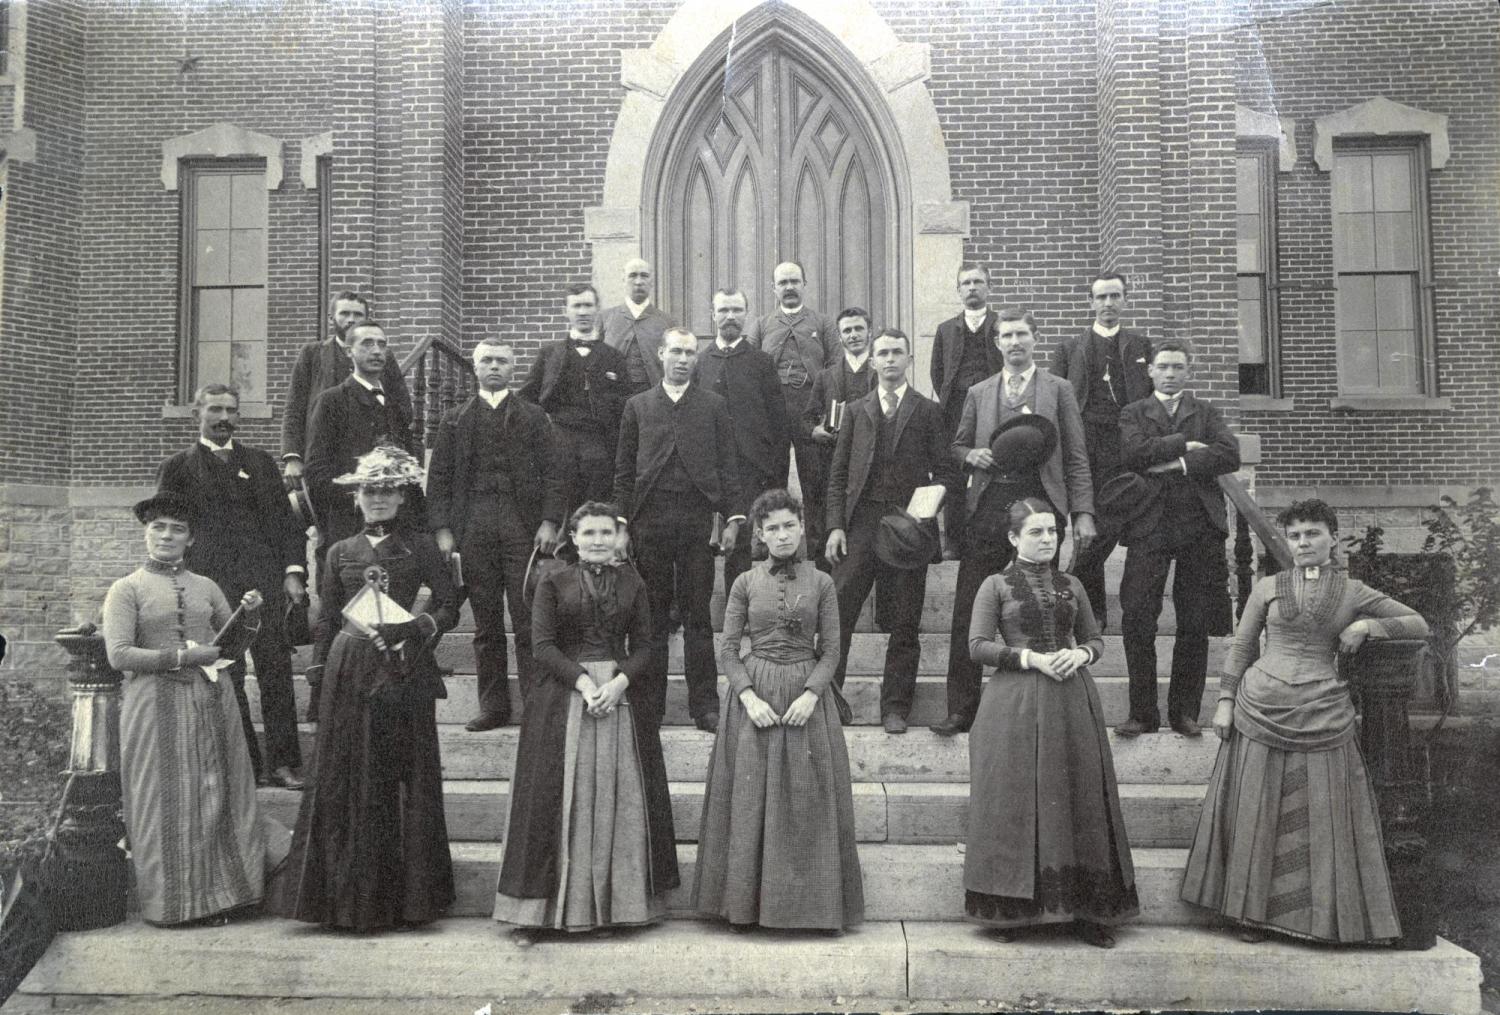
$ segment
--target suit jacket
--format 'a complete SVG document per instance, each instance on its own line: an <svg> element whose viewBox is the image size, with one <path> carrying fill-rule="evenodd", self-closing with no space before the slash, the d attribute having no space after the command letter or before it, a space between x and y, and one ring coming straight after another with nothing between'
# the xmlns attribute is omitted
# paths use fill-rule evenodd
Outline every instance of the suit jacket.
<svg viewBox="0 0 1500 1015"><path fill-rule="evenodd" d="M601 316L599 326L603 341L612 348L623 353L632 338L636 343L651 386L661 383L662 369L659 351L664 332L677 324L652 301L639 320L633 316L628 305L622 304L606 309Z"/></svg>
<svg viewBox="0 0 1500 1015"><path fill-rule="evenodd" d="M544 519L562 525L569 488L565 470L572 464L556 451L552 427L540 408L511 394L501 403L506 416L502 440L513 468L509 470L515 489L515 502L527 531L535 530ZM426 495L429 527L434 531L449 528L460 546L469 517L468 505L480 413L490 411L477 395L445 413L440 424L428 470Z"/></svg>
<svg viewBox="0 0 1500 1015"><path fill-rule="evenodd" d="M222 462L200 442L171 456L161 463L157 476L158 490L176 492L198 505L198 517L193 529L194 543L187 549L186 564L192 570L216 581L228 594L238 595L251 588L258 588L268 599L279 594L287 567L306 567L306 530L295 522L276 462L265 452L235 440L228 464ZM246 484L254 507L252 529L236 526L228 513L213 510L234 483Z"/></svg>
<svg viewBox="0 0 1500 1015"><path fill-rule="evenodd" d="M936 401L946 406L951 399L963 399L965 392L955 390L967 328L964 316L961 312L955 317L941 323L936 332L930 364L930 380ZM986 354L989 367L987 374L998 372L1004 365L1003 357L993 343L998 323L998 314L993 310L988 310L980 332L986 336Z"/></svg>
<svg viewBox="0 0 1500 1015"><path fill-rule="evenodd" d="M353 373L352 360L332 337L324 341L309 343L300 350L292 375L283 414L281 455L307 456L313 414L318 398L324 390L336 386ZM388 398L404 413L407 427L412 419L412 406L410 393L395 357L387 356L382 376L382 386Z"/></svg>
<svg viewBox="0 0 1500 1015"><path fill-rule="evenodd" d="M633 520L646 501L660 473L675 451L705 498L726 518L747 513L740 485L734 426L723 398L692 382L677 403L673 403L661 385L632 397L625 405L618 446L613 493L615 501Z"/></svg>
<svg viewBox="0 0 1500 1015"><path fill-rule="evenodd" d="M612 446L617 438L621 412L625 401L632 394L627 370L622 354L603 341L595 341L588 356L582 358L589 385L589 402L594 417L603 429L608 444ZM569 339L564 338L542 349L537 359L532 365L526 381L516 394L541 407L550 415L554 408L552 397L564 368L566 356L574 355Z"/></svg>
<svg viewBox="0 0 1500 1015"><path fill-rule="evenodd" d="M335 486L332 481L339 476L353 470L358 458L380 443L392 443L422 458L411 434L409 417L395 398L387 393L385 406L381 406L374 393L366 389L352 375L343 382L324 391L319 397L308 436L308 451L304 474L308 490L321 519L326 522L335 517L358 516L348 491Z"/></svg>
<svg viewBox="0 0 1500 1015"><path fill-rule="evenodd" d="M789 466L790 435L785 402L776 368L769 355L754 348L746 340L723 352L714 341L697 359L694 380L706 390L723 398L732 423L742 477L748 467L764 478L769 478L773 485L785 485ZM746 489L746 496L760 493Z"/></svg>
<svg viewBox="0 0 1500 1015"><path fill-rule="evenodd" d="M1228 535L1224 496L1216 477L1236 471L1240 465L1239 443L1215 406L1184 391L1174 420L1154 395L1130 403L1121 414L1121 447L1123 468L1146 474L1149 483L1164 484L1170 481L1167 476L1145 473L1151 465L1184 459L1188 476L1213 526L1223 535ZM1127 546L1174 520L1165 517L1166 498L1153 497L1153 506L1126 528L1120 541ZM1204 442L1205 448L1187 451L1187 441Z"/></svg>
<svg viewBox="0 0 1500 1015"><path fill-rule="evenodd" d="M1090 327L1080 334L1064 337L1059 345L1054 372L1072 385L1080 414L1088 408L1091 384L1102 378L1108 366L1112 344L1124 337L1124 378L1111 377L1111 385L1122 407L1153 394L1153 385L1147 370L1151 357L1151 342L1144 333L1122 328L1119 334L1113 337L1100 336Z"/></svg>
<svg viewBox="0 0 1500 1015"><path fill-rule="evenodd" d="M917 487L937 483L947 487L949 497L955 495L960 475L948 452L949 440L942 408L909 386L895 415L892 445L900 506L904 507ZM860 500L873 480L876 448L883 410L878 387L846 408L845 423L840 429L831 465L825 511L828 530L847 529Z"/></svg>
<svg viewBox="0 0 1500 1015"><path fill-rule="evenodd" d="M804 304L800 312L791 315L780 309L752 322L745 339L752 347L766 353L774 364L779 363L786 343L792 341L810 381L824 368L835 363L843 352L835 322L831 317Z"/></svg>
<svg viewBox="0 0 1500 1015"><path fill-rule="evenodd" d="M1082 420L1069 384L1038 366L1033 376L1035 413L1052 421L1058 432L1058 445L1038 471L1043 489L1054 506L1066 515L1094 512L1094 490L1090 473ZM989 447L999 415L1003 374L996 374L968 390L959 427L951 446L954 463L970 472L966 501L966 517L972 516L979 506L980 498L992 479L992 473L988 469L969 470L963 464L965 456L975 447Z"/></svg>
<svg viewBox="0 0 1500 1015"><path fill-rule="evenodd" d="M819 372L814 381L808 407L804 417L804 423L809 430L820 424L826 424L830 401L837 400L849 403L863 397L876 387L879 381L868 358L853 385L845 375L846 364L842 354L837 362Z"/></svg>

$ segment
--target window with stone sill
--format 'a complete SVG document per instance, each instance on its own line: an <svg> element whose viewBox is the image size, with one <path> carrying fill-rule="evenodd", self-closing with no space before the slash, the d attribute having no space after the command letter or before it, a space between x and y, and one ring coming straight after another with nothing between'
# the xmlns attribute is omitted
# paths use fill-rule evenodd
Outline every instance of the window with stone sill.
<svg viewBox="0 0 1500 1015"><path fill-rule="evenodd" d="M1425 142L1419 139L1337 142L1332 173L1332 198L1339 392L1345 396L1406 397L1435 395L1435 378L1431 259L1429 248Z"/></svg>
<svg viewBox="0 0 1500 1015"><path fill-rule="evenodd" d="M1277 270L1275 189L1278 153L1273 143L1241 142L1237 157L1237 258L1239 365L1239 393L1275 397L1280 396L1279 337L1276 274Z"/></svg>
<svg viewBox="0 0 1500 1015"><path fill-rule="evenodd" d="M196 388L215 381L234 385L240 392L241 404L267 402L267 195L264 160L184 160L180 175L181 219L179 338L179 404L189 403Z"/></svg>

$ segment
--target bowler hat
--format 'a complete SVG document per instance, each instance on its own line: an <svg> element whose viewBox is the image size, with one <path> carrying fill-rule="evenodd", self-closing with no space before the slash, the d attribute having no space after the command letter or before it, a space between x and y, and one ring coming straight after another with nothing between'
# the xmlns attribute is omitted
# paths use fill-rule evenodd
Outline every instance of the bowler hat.
<svg viewBox="0 0 1500 1015"><path fill-rule="evenodd" d="M1161 495L1160 483L1152 483L1138 473L1126 471L1116 475L1106 482L1096 495L1095 502L1101 524L1116 530L1122 529L1151 509Z"/></svg>
<svg viewBox="0 0 1500 1015"><path fill-rule="evenodd" d="M923 567L932 562L939 542L935 519L921 520L902 509L887 514L881 519L875 541L875 551L878 558L890 566L903 570L912 570Z"/></svg>
<svg viewBox="0 0 1500 1015"><path fill-rule="evenodd" d="M997 428L991 439L990 448L995 460L994 471L1007 472L1038 467L1047 460L1057 446L1058 436L1056 428L1050 419L1035 413L1021 413L1010 417Z"/></svg>
<svg viewBox="0 0 1500 1015"><path fill-rule="evenodd" d="M135 504L132 510L139 523L146 524L160 517L168 517L187 524L190 530L196 528L198 521L198 511L195 503L183 495L170 491L161 491Z"/></svg>

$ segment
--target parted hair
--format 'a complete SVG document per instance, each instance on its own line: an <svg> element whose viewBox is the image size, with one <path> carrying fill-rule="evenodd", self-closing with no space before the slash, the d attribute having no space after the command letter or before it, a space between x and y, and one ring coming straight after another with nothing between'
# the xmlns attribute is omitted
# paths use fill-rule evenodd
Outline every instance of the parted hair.
<svg viewBox="0 0 1500 1015"><path fill-rule="evenodd" d="M1166 339L1153 343L1150 361L1153 365L1157 356L1163 352L1179 352L1183 354L1190 365L1194 359L1191 347L1187 342L1176 339Z"/></svg>
<svg viewBox="0 0 1500 1015"><path fill-rule="evenodd" d="M337 292L329 299L328 309L331 316L334 312L338 302L351 301L360 303L364 308L367 316L372 313L371 302L370 298L353 290L345 289Z"/></svg>
<svg viewBox="0 0 1500 1015"><path fill-rule="evenodd" d="M1022 321L1027 324L1033 336L1038 335L1038 329L1033 316L1029 310L1016 306L1008 306L997 311L997 322Z"/></svg>
<svg viewBox="0 0 1500 1015"><path fill-rule="evenodd" d="M1092 298L1094 284L1100 281L1120 281L1123 292L1128 294L1129 289L1129 285L1125 275L1115 271L1101 271L1094 276L1089 283L1088 290Z"/></svg>
<svg viewBox="0 0 1500 1015"><path fill-rule="evenodd" d="M1013 535L1019 535L1027 519L1034 514L1055 514L1053 507L1040 499L1032 497L1025 497L1012 502L1008 508L1008 532Z"/></svg>
<svg viewBox="0 0 1500 1015"><path fill-rule="evenodd" d="M578 525L585 517L607 517L615 527L619 527L618 519L621 512L614 504L600 501L589 501L582 504L571 513L567 525L567 532L571 534L576 531Z"/></svg>
<svg viewBox="0 0 1500 1015"><path fill-rule="evenodd" d="M749 517L753 528L759 529L769 515L779 510L789 510L801 521L804 517L802 501L785 489L775 488L763 492L755 499L750 509Z"/></svg>
<svg viewBox="0 0 1500 1015"><path fill-rule="evenodd" d="M214 382L200 386L194 394L193 403L194 407L201 407L206 402L207 398L226 394L234 397L237 407L241 398L239 391L234 385L218 382Z"/></svg>
<svg viewBox="0 0 1500 1015"><path fill-rule="evenodd" d="M1338 533L1338 518L1333 508L1324 501L1317 498L1309 498L1294 502L1278 514L1276 518L1277 525L1284 529L1296 521L1323 523L1331 534Z"/></svg>

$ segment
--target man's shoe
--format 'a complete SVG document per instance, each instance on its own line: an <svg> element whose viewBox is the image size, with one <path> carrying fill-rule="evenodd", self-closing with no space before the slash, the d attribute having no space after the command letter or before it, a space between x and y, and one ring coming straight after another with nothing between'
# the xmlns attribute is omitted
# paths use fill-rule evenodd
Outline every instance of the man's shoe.
<svg viewBox="0 0 1500 1015"><path fill-rule="evenodd" d="M1131 718L1115 727L1115 735L1119 737L1132 738L1145 733L1155 733L1159 727L1154 724L1148 725L1140 720Z"/></svg>
<svg viewBox="0 0 1500 1015"><path fill-rule="evenodd" d="M715 713L710 713L696 717L694 721L697 728L702 731L713 733L717 733L719 724L718 715Z"/></svg>
<svg viewBox="0 0 1500 1015"><path fill-rule="evenodd" d="M906 718L896 714L886 714L882 719L884 731L888 734L906 734L908 727Z"/></svg>
<svg viewBox="0 0 1500 1015"><path fill-rule="evenodd" d="M1197 738L1202 736L1202 731L1199 725L1193 718L1184 716L1170 721L1170 726L1173 731L1185 737Z"/></svg>
<svg viewBox="0 0 1500 1015"><path fill-rule="evenodd" d="M268 785L284 788L295 791L302 791L305 787L305 781L288 766L279 766L265 778Z"/></svg>
<svg viewBox="0 0 1500 1015"><path fill-rule="evenodd" d="M960 714L952 714L943 720L929 727L932 732L941 736L950 736L969 731L972 721Z"/></svg>
<svg viewBox="0 0 1500 1015"><path fill-rule="evenodd" d="M470 732L483 732L493 730L509 724L509 717L496 714L481 714L468 721L465 725L465 729Z"/></svg>

